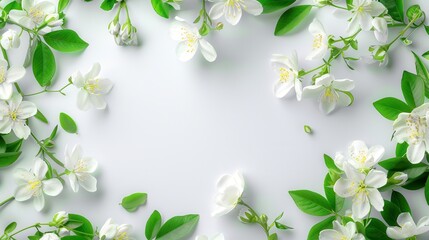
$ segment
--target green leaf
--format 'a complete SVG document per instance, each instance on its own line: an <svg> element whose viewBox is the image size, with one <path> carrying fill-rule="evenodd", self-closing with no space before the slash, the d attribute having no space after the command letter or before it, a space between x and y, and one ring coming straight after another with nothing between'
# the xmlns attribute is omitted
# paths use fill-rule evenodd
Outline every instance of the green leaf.
<svg viewBox="0 0 429 240"><path fill-rule="evenodd" d="M159 212L155 210L151 215L148 220L146 224L145 233L147 240L151 240L155 238L157 235L161 227L162 223L162 218Z"/></svg>
<svg viewBox="0 0 429 240"><path fill-rule="evenodd" d="M429 173L425 173L415 179L409 179L406 184L402 186L404 188L408 190L417 190L425 187L425 186Z"/></svg>
<svg viewBox="0 0 429 240"><path fill-rule="evenodd" d="M392 191L391 200L392 203L396 205L400 209L401 213L408 212L411 214L411 210L409 205L405 197L400 193L396 191Z"/></svg>
<svg viewBox="0 0 429 240"><path fill-rule="evenodd" d="M333 170L337 172L342 172L336 165L334 161L329 155L325 154L324 155L324 161L326 166L329 170Z"/></svg>
<svg viewBox="0 0 429 240"><path fill-rule="evenodd" d="M397 226L397 218L401 212L400 208L391 202L386 200L384 200L384 207L382 212L381 210L381 214L383 218L389 226Z"/></svg>
<svg viewBox="0 0 429 240"><path fill-rule="evenodd" d="M56 65L55 58L50 48L46 44L41 41L39 41L36 48L34 52L32 65L33 73L40 86L44 87L51 85L54 76L56 71Z"/></svg>
<svg viewBox="0 0 429 240"><path fill-rule="evenodd" d="M380 0L380 1L388 10L388 14L395 20L399 22L404 22L404 5L403 0Z"/></svg>
<svg viewBox="0 0 429 240"><path fill-rule="evenodd" d="M81 39L77 33L75 31L67 29L61 29L63 30L59 30L51 32L50 32L44 35L44 39L49 46L58 51L63 52L69 53L72 52L82 51L88 47L88 43Z"/></svg>
<svg viewBox="0 0 429 240"><path fill-rule="evenodd" d="M2 168L7 167L11 165L18 160L18 159L21 154L21 152L7 152L3 153L0 153L0 168Z"/></svg>
<svg viewBox="0 0 429 240"><path fill-rule="evenodd" d="M429 72L426 66L422 61L417 54L413 52L415 59L416 70L418 78L422 79L424 83L425 87L425 96L428 97L429 97Z"/></svg>
<svg viewBox="0 0 429 240"><path fill-rule="evenodd" d="M424 191L425 198L428 205L429 205L429 177L426 181Z"/></svg>
<svg viewBox="0 0 429 240"><path fill-rule="evenodd" d="M22 10L22 7L20 3L16 1L13 1L11 2L5 6L3 10L4 10L8 15L11 10Z"/></svg>
<svg viewBox="0 0 429 240"><path fill-rule="evenodd" d="M278 240L278 235L276 233L272 233L274 234L269 235L268 240Z"/></svg>
<svg viewBox="0 0 429 240"><path fill-rule="evenodd" d="M408 160L406 157L394 157L396 158L392 158L379 162L379 165L386 169L386 170L397 171L402 171L412 166L412 165Z"/></svg>
<svg viewBox="0 0 429 240"><path fill-rule="evenodd" d="M103 1L100 6L100 8L106 11L108 11L112 10L114 6L117 2L117 0L103 0Z"/></svg>
<svg viewBox="0 0 429 240"><path fill-rule="evenodd" d="M336 218L335 216L332 216L314 225L310 230L308 235L307 240L319 240L319 236L321 231L327 229L332 229L333 227L333 221L337 219Z"/></svg>
<svg viewBox="0 0 429 240"><path fill-rule="evenodd" d="M424 84L423 80L416 75L406 71L404 71L403 74L401 84L403 94L405 99L409 106L410 106L414 108L419 106L423 104L425 99Z"/></svg>
<svg viewBox="0 0 429 240"><path fill-rule="evenodd" d="M43 114L43 113L38 110L37 111L37 112L34 116L34 117L42 122L46 123L47 124L48 124L48 120L47 119Z"/></svg>
<svg viewBox="0 0 429 240"><path fill-rule="evenodd" d="M335 183L332 180L329 174L327 174L324 181L324 188L326 197L331 206L331 208L335 210L335 212L339 212L343 207L344 203L344 198L339 197L339 196L334 192L333 187Z"/></svg>
<svg viewBox="0 0 429 240"><path fill-rule="evenodd" d="M388 97L379 100L373 103L373 104L376 109L381 115L387 119L392 120L396 120L396 119L400 113L405 112L411 112L412 108L402 101L398 99L392 97Z"/></svg>
<svg viewBox="0 0 429 240"><path fill-rule="evenodd" d="M270 13L287 7L297 1L295 0L257 0L262 4L263 8L263 13Z"/></svg>
<svg viewBox="0 0 429 240"><path fill-rule="evenodd" d="M370 218L369 220L369 224L367 226L365 230L365 234L368 240L390 240L386 233L387 227L383 222L378 219L374 218Z"/></svg>
<svg viewBox="0 0 429 240"><path fill-rule="evenodd" d="M19 152L21 148L23 140L24 139L20 139L16 141L11 143L6 144L6 152Z"/></svg>
<svg viewBox="0 0 429 240"><path fill-rule="evenodd" d="M169 13L171 9L171 7L170 5L166 3L161 0L151 0L151 2L152 6L156 13L160 16L168 19L169 17Z"/></svg>
<svg viewBox="0 0 429 240"><path fill-rule="evenodd" d="M6 235L13 232L16 228L17 227L17 223L15 222L13 222L8 225L7 226L4 231L4 232Z"/></svg>
<svg viewBox="0 0 429 240"><path fill-rule="evenodd" d="M170 219L161 227L156 237L157 240L179 240L184 238L190 235L194 230L199 220L199 215L194 214L190 214L190 215L181 216L177 216Z"/></svg>
<svg viewBox="0 0 429 240"><path fill-rule="evenodd" d="M429 51L426 52L421 55L426 59L429 60ZM426 26L425 25L425 27L426 27Z"/></svg>
<svg viewBox="0 0 429 240"><path fill-rule="evenodd" d="M305 190L296 190L294 191L289 191L290 196L292 197L295 203L299 209L305 213L316 216L325 216L330 214L334 211L330 204L329 203L324 197L317 193L311 191Z"/></svg>
<svg viewBox="0 0 429 240"><path fill-rule="evenodd" d="M70 1L71 0L59 0L58 5L58 11L59 13L63 12L63 11L68 5Z"/></svg>
<svg viewBox="0 0 429 240"><path fill-rule="evenodd" d="M76 228L72 229L72 232L79 236L90 237L92 240L92 238L94 234L94 230L92 225L90 221L84 217L80 215L74 214L69 214L69 221L73 222L77 222L82 224L82 225Z"/></svg>
<svg viewBox="0 0 429 240"><path fill-rule="evenodd" d="M123 198L121 204L123 208L129 212L133 212L137 210L141 204L142 205L145 204L147 200L147 194L145 193L136 193L132 194Z"/></svg>
<svg viewBox="0 0 429 240"><path fill-rule="evenodd" d="M59 118L61 127L67 132L72 134L77 133L77 126L74 120L70 116L65 113L61 112Z"/></svg>
<svg viewBox="0 0 429 240"><path fill-rule="evenodd" d="M62 240L87 240L89 239L83 236L65 236L60 239Z"/></svg>
<svg viewBox="0 0 429 240"><path fill-rule="evenodd" d="M312 8L312 5L300 5L291 8L284 12L279 19L276 26L274 34L277 36L283 35L289 32L299 25L309 14Z"/></svg>
<svg viewBox="0 0 429 240"><path fill-rule="evenodd" d="M7 151L7 145L3 137L1 135L0 138L0 153L3 153Z"/></svg>
<svg viewBox="0 0 429 240"><path fill-rule="evenodd" d="M428 168L428 166L423 163L417 163L419 164L415 164L411 165L408 169L403 170L403 172L407 174L409 179L414 179L420 176L424 173L425 173Z"/></svg>
<svg viewBox="0 0 429 240"><path fill-rule="evenodd" d="M400 144L399 142L396 146L396 157L403 157L405 156L407 151L408 145L405 141L404 143Z"/></svg>

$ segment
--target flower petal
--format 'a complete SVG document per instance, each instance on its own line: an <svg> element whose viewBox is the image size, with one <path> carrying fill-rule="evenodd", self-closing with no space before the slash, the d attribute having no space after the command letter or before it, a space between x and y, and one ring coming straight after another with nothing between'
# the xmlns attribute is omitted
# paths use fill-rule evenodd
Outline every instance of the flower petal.
<svg viewBox="0 0 429 240"><path fill-rule="evenodd" d="M258 1L254 0L242 0L241 3L241 5L245 11L255 16L259 15L263 12L263 8L262 4Z"/></svg>
<svg viewBox="0 0 429 240"><path fill-rule="evenodd" d="M204 39L200 39L199 41L201 48L201 52L204 57L207 61L212 62L216 60L217 56L216 50L214 48L211 44Z"/></svg>
<svg viewBox="0 0 429 240"><path fill-rule="evenodd" d="M19 67L15 66L11 66L8 70L6 76L6 81L9 83L15 82L21 79L25 76L26 72L25 68L20 66Z"/></svg>
<svg viewBox="0 0 429 240"><path fill-rule="evenodd" d="M96 192L97 190L97 179L91 175L89 174L77 174L78 179L79 183L86 191L91 192Z"/></svg>
<svg viewBox="0 0 429 240"><path fill-rule="evenodd" d="M233 2L233 3L226 6L225 9L225 13L224 11L225 18L230 24L235 25L240 21L242 14L242 12L240 4L236 2Z"/></svg>
<svg viewBox="0 0 429 240"><path fill-rule="evenodd" d="M63 190L63 186L61 182L57 179L55 178L51 178L53 179L44 180L43 183L43 189L44 193L50 196L55 196L59 195L62 191Z"/></svg>
<svg viewBox="0 0 429 240"><path fill-rule="evenodd" d="M224 14L225 4L224 2L216 2L212 7L209 12L209 16L214 20L218 19Z"/></svg>
<svg viewBox="0 0 429 240"><path fill-rule="evenodd" d="M423 159L426 151L425 146L423 142L419 142L421 143L411 144L410 144L407 150L407 157L411 163L415 164L420 163Z"/></svg>

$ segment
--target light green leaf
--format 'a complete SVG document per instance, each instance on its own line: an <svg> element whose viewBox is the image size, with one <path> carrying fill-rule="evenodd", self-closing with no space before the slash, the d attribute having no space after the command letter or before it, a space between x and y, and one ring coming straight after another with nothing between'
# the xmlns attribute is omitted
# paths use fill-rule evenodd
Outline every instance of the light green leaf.
<svg viewBox="0 0 429 240"><path fill-rule="evenodd" d="M136 193L132 194L123 198L121 204L123 208L129 212L133 212L137 210L141 204L142 205L145 204L147 200L147 194L145 193Z"/></svg>
<svg viewBox="0 0 429 240"><path fill-rule="evenodd" d="M334 191L333 188L335 182L333 182L329 174L327 174L324 181L324 188L326 197L331 206L331 208L335 210L335 212L340 212L338 211L342 210L344 203L344 198L339 197Z"/></svg>
<svg viewBox="0 0 429 240"><path fill-rule="evenodd" d="M34 117L42 122L46 123L47 124L48 124L48 120L47 119L43 114L43 113L38 110L37 111L37 112L34 116Z"/></svg>
<svg viewBox="0 0 429 240"><path fill-rule="evenodd" d="M194 214L190 214L190 215L181 216L177 216L170 219L161 227L156 237L157 240L179 240L184 238L190 235L194 230L199 220L199 215Z"/></svg>
<svg viewBox="0 0 429 240"><path fill-rule="evenodd" d="M380 167L381 166L385 169L391 171L402 171L412 166L413 164L410 163L406 157L394 157L396 158L392 158L379 162Z"/></svg>
<svg viewBox="0 0 429 240"><path fill-rule="evenodd" d="M155 238L159 231L161 227L162 223L162 218L159 212L155 210L151 215L148 220L146 224L145 233L147 240L151 240Z"/></svg>
<svg viewBox="0 0 429 240"><path fill-rule="evenodd" d="M332 216L314 225L310 230L308 235L307 240L319 240L319 236L321 231L327 229L332 229L333 227L333 221L337 219L336 218L335 216Z"/></svg>
<svg viewBox="0 0 429 240"><path fill-rule="evenodd" d="M50 48L43 42L39 41L36 48L34 52L32 65L33 73L40 86L44 87L51 85L54 76L56 71L56 65L55 58Z"/></svg>
<svg viewBox="0 0 429 240"><path fill-rule="evenodd" d="M426 66L422 61L417 54L413 52L415 59L416 68L417 76L423 80L425 87L425 96L428 97L429 97L429 72Z"/></svg>
<svg viewBox="0 0 429 240"><path fill-rule="evenodd" d="M70 1L71 0L59 0L58 5L58 11L59 13L63 12L63 11L68 5Z"/></svg>
<svg viewBox="0 0 429 240"><path fill-rule="evenodd" d="M404 5L403 0L380 0L380 1L388 10L388 14L395 20L399 22L404 22Z"/></svg>
<svg viewBox="0 0 429 240"><path fill-rule="evenodd" d="M81 39L77 33L72 30L67 29L64 29L55 31L47 33L43 36L46 43L54 49L61 52L68 52L66 53L81 51L88 47L88 43Z"/></svg>
<svg viewBox="0 0 429 240"><path fill-rule="evenodd" d="M387 119L392 120L396 120L396 119L400 113L405 112L411 112L412 108L402 101L398 99L392 97L388 97L379 100L373 103L374 106L381 115Z"/></svg>
<svg viewBox="0 0 429 240"><path fill-rule="evenodd" d="M170 5L166 3L161 0L151 0L151 2L152 6L156 13L160 16L168 19L169 17L169 13L171 9L171 7Z"/></svg>
<svg viewBox="0 0 429 240"><path fill-rule="evenodd" d="M16 141L11 143L7 143L6 146L6 152L19 152L21 148L23 140L24 139L20 139Z"/></svg>
<svg viewBox="0 0 429 240"><path fill-rule="evenodd" d="M403 94L405 99L409 106L413 107L414 108L419 106L423 104L424 102L425 97L424 88L424 83L422 79L417 77L416 75L406 71L404 71L403 74L401 84Z"/></svg>
<svg viewBox="0 0 429 240"><path fill-rule="evenodd" d="M262 4L263 8L263 13L270 13L287 7L297 1L295 0L257 0Z"/></svg>
<svg viewBox="0 0 429 240"><path fill-rule="evenodd" d="M396 147L396 157L404 157L406 155L407 147L408 149L408 144L405 142L401 144L398 143Z"/></svg>
<svg viewBox="0 0 429 240"><path fill-rule="evenodd" d="M77 133L77 126L74 120L70 116L65 113L61 112L63 113L60 113L59 119L61 127L67 132L72 134Z"/></svg>
<svg viewBox="0 0 429 240"><path fill-rule="evenodd" d="M13 232L16 228L17 227L17 223L15 222L13 222L8 225L7 226L4 231L4 232L6 235Z"/></svg>
<svg viewBox="0 0 429 240"><path fill-rule="evenodd" d="M426 59L429 60L429 51L426 52L421 55Z"/></svg>
<svg viewBox="0 0 429 240"><path fill-rule="evenodd" d="M78 236L89 237L91 240L94 234L94 230L92 225L90 221L84 217L80 215L74 214L69 214L69 221L74 222L80 223L82 224L78 227L71 230Z"/></svg>
<svg viewBox="0 0 429 240"><path fill-rule="evenodd" d="M290 195L293 199L298 208L305 213L316 216L325 216L333 213L334 211L329 203L324 197L317 193L311 191L305 190L296 190L294 191L289 191Z"/></svg>
<svg viewBox="0 0 429 240"><path fill-rule="evenodd" d="M103 0L102 5L101 3L100 8L106 11L108 11L112 10L114 6L117 2L117 0Z"/></svg>
<svg viewBox="0 0 429 240"><path fill-rule="evenodd" d="M21 152L7 152L3 153L0 153L0 168L2 168L7 167L11 165L18 160L18 159L21 154Z"/></svg>
<svg viewBox="0 0 429 240"><path fill-rule="evenodd" d="M299 25L308 15L312 9L312 5L300 5L291 8L284 12L279 19L276 26L274 34L277 36L283 35L289 32Z"/></svg>

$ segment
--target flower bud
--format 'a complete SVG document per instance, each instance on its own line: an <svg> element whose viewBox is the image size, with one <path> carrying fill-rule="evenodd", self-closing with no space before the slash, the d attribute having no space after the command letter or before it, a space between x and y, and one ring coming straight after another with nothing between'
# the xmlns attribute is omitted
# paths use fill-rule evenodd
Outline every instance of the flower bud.
<svg viewBox="0 0 429 240"><path fill-rule="evenodd" d="M51 27L57 27L62 26L64 22L62 18L61 20L59 17L59 14L55 13L56 14L50 14L46 16L45 20L48 26Z"/></svg>
<svg viewBox="0 0 429 240"><path fill-rule="evenodd" d="M401 185L405 184L405 183L408 179L408 175L402 172L395 172L387 181L393 185L401 186Z"/></svg>
<svg viewBox="0 0 429 240"><path fill-rule="evenodd" d="M318 7L322 7L332 4L332 0L314 0L315 5Z"/></svg>
<svg viewBox="0 0 429 240"><path fill-rule="evenodd" d="M119 35L115 38L117 44L120 45L126 45L128 46L133 45L137 45L137 31L135 27L129 22L126 22L126 23L122 25Z"/></svg>
<svg viewBox="0 0 429 240"><path fill-rule="evenodd" d="M117 36L119 34L121 26L118 20L115 19L111 22L110 23L108 27L109 33L115 36Z"/></svg>
<svg viewBox="0 0 429 240"><path fill-rule="evenodd" d="M59 236L53 233L46 233L39 239L42 240L60 240Z"/></svg>
<svg viewBox="0 0 429 240"><path fill-rule="evenodd" d="M380 62L380 65L386 65L388 61L388 56L387 49L383 46L371 46L369 49L369 50L371 53L373 60Z"/></svg>
<svg viewBox="0 0 429 240"><path fill-rule="evenodd" d="M18 48L20 45L20 38L16 31L11 29L10 29L4 33L3 34L1 37L1 41L0 42L2 47L6 50L10 49L11 48Z"/></svg>
<svg viewBox="0 0 429 240"><path fill-rule="evenodd" d="M69 236L70 234L70 230L69 230L65 228L60 228L58 232L58 235L61 237Z"/></svg>
<svg viewBox="0 0 429 240"><path fill-rule="evenodd" d="M216 24L216 28L214 29L218 30L222 30L224 26L225 25L221 22L219 22Z"/></svg>
<svg viewBox="0 0 429 240"><path fill-rule="evenodd" d="M69 220L68 215L69 214L64 211L59 211L61 212L56 213L53 218L50 224L52 226L60 227L61 226L65 225L68 221Z"/></svg>

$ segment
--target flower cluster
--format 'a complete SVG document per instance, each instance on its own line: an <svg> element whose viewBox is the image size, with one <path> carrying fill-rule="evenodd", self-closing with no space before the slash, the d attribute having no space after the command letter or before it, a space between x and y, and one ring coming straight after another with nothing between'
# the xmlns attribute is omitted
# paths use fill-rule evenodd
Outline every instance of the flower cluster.
<svg viewBox="0 0 429 240"><path fill-rule="evenodd" d="M117 1L118 8L117 13L112 21L109 23L108 28L109 32L114 38L117 45L121 46L125 46L138 45L137 30L131 21L126 1ZM125 11L126 16L126 20L124 23L120 23L120 14ZM113 9L114 4L110 7L104 10L109 10Z"/></svg>

